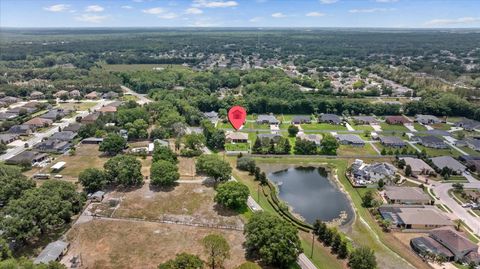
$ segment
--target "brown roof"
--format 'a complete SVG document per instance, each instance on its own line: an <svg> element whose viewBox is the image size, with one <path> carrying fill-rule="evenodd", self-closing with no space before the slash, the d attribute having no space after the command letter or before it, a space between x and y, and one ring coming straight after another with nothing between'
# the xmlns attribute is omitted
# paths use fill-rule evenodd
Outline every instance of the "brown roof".
<svg viewBox="0 0 480 269"><path fill-rule="evenodd" d="M103 106L105 107L101 107L98 111L104 113L113 113L117 111L117 108L113 106Z"/></svg>
<svg viewBox="0 0 480 269"><path fill-rule="evenodd" d="M91 92L85 95L86 98L96 98L98 97L98 93L96 91L92 91L94 92Z"/></svg>
<svg viewBox="0 0 480 269"><path fill-rule="evenodd" d="M451 248L455 248L451 251L458 252L464 252L462 251L478 248L478 246L473 243L461 234L450 227L443 227L441 228L434 229L429 232L430 236L436 240L448 245Z"/></svg>
<svg viewBox="0 0 480 269"><path fill-rule="evenodd" d="M390 123L410 123L412 122L405 117L403 116L387 116L386 119L387 122Z"/></svg>
<svg viewBox="0 0 480 269"><path fill-rule="evenodd" d="M37 118L33 118L23 124L28 125L40 126L49 125L53 123L53 121L52 120L36 117Z"/></svg>

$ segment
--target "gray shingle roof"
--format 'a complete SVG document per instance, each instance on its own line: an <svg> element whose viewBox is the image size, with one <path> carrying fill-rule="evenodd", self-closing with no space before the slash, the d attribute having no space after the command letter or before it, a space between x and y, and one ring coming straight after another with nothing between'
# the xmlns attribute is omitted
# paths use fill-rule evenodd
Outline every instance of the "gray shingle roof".
<svg viewBox="0 0 480 269"><path fill-rule="evenodd" d="M69 246L69 243L62 241L59 240L51 243L46 246L42 251L38 257L34 260L34 264L38 264L43 263L48 264L49 262L58 260L59 258Z"/></svg>
<svg viewBox="0 0 480 269"><path fill-rule="evenodd" d="M434 165L439 169L443 169L444 167L448 167L454 171L461 172L465 171L466 167L462 164L450 156L439 156L441 157L437 157L431 158L431 159Z"/></svg>

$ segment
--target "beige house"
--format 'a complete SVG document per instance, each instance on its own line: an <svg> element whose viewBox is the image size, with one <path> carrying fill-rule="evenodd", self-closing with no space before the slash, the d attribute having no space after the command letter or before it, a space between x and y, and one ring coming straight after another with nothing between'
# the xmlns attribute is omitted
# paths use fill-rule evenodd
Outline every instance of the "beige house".
<svg viewBox="0 0 480 269"><path fill-rule="evenodd" d="M226 142L231 143L248 143L248 135L247 133L237 132L227 131L225 138L226 138Z"/></svg>
<svg viewBox="0 0 480 269"><path fill-rule="evenodd" d="M428 195L424 193L422 189L418 187L408 187L386 186L385 190L383 195L387 202L393 204L415 204L426 205L432 203L432 199Z"/></svg>
<svg viewBox="0 0 480 269"><path fill-rule="evenodd" d="M400 158L405 161L405 164L410 166L412 170L412 175L417 176L422 174L427 175L435 172L433 168L431 167L421 159L409 157L403 157L405 158Z"/></svg>

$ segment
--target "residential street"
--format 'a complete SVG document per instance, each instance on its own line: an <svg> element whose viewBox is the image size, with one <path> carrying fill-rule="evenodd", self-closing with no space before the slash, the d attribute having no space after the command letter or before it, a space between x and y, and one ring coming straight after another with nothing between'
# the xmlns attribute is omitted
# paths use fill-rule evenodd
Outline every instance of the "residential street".
<svg viewBox="0 0 480 269"><path fill-rule="evenodd" d="M76 117L80 116L83 117L89 114L89 111L84 111L70 118L64 119L57 123L54 123L51 128L46 131L39 133L35 133L33 137L21 144L15 147L8 149L6 153L0 156L0 160L4 161L5 160L10 158L26 150L24 146L27 142L30 148L39 143L45 138L49 137L58 131L59 127L63 128L67 126L71 123L75 122ZM105 100L101 98L95 106L91 108L92 111L100 108L111 101Z"/></svg>
<svg viewBox="0 0 480 269"><path fill-rule="evenodd" d="M145 94L140 94L135 92L129 88L125 86L121 85L122 90L126 93L137 97L138 98L137 103L141 104L141 105L152 102L152 100L148 98L147 98Z"/></svg>

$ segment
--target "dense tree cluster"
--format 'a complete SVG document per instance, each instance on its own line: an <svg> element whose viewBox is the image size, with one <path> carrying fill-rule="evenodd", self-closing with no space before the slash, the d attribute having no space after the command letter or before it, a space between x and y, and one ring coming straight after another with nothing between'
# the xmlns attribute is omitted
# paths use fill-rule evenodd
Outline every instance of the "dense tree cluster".
<svg viewBox="0 0 480 269"><path fill-rule="evenodd" d="M229 208L234 209L245 208L249 194L249 190L247 186L239 182L233 181L230 181L219 184L216 189L217 192L215 197L215 201L220 204Z"/></svg>
<svg viewBox="0 0 480 269"><path fill-rule="evenodd" d="M290 154L291 148L290 142L289 139L281 136L279 136L275 138L271 138L265 137L263 138L257 137L252 147L252 153L257 154Z"/></svg>
<svg viewBox="0 0 480 269"><path fill-rule="evenodd" d="M196 164L196 168L197 172L202 173L208 176L213 178L217 182L222 181L226 181L230 180L231 176L232 170L229 163L221 159L219 156L211 154L205 154L200 156L197 160Z"/></svg>

